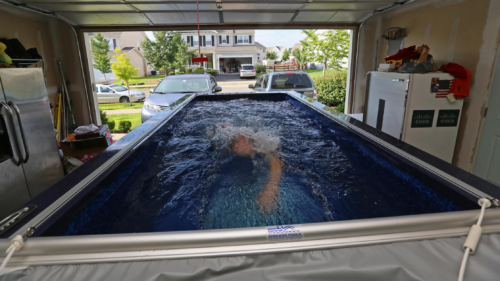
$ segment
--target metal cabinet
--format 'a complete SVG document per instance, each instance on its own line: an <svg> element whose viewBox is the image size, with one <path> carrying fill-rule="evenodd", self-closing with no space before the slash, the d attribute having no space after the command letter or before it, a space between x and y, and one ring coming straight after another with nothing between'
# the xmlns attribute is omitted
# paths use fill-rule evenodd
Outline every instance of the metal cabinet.
<svg viewBox="0 0 500 281"><path fill-rule="evenodd" d="M50 106L41 69L35 68L26 68L22 69L0 69L0 124L0 137L2 149L0 156L0 219L14 211L29 200L39 194L58 180L64 176L63 167L59 154L50 110Z"/></svg>

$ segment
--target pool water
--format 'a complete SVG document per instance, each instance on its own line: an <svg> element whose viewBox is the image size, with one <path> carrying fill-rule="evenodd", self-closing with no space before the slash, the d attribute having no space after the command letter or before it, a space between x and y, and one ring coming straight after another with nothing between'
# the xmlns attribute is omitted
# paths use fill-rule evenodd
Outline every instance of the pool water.
<svg viewBox="0 0 500 281"><path fill-rule="evenodd" d="M320 117L290 97L281 96L277 98L230 98L219 100L198 97L179 112L177 116L137 149L124 163L99 184L99 189L64 215L58 226L47 232L47 235L79 235L234 228L349 220L465 210L476 207L440 184L397 160L344 128ZM274 155L282 164L281 178L272 210L263 210L258 195L265 189L270 177L269 155ZM240 133L255 140L253 146L256 153L250 156L238 156L232 151L231 143Z"/></svg>

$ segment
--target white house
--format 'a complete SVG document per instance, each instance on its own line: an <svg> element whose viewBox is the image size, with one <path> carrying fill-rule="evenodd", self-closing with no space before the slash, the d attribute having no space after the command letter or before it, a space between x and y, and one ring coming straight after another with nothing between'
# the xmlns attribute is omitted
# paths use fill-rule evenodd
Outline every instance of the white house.
<svg viewBox="0 0 500 281"><path fill-rule="evenodd" d="M126 57L130 59L131 64L138 69L138 76L143 77L148 75L152 69L151 66L147 65L147 61L143 55L140 46L140 42L144 41L147 36L144 31L138 32L101 32L104 38L108 43L110 51L108 53L111 58L112 63L116 61L112 56L117 55L112 51L116 48L122 49L121 53L126 53ZM94 69L94 77L99 80L103 79L104 75L98 70ZM114 77L113 73L107 73L105 78L112 78ZM95 36L95 33L89 33L89 37Z"/></svg>
<svg viewBox="0 0 500 281"><path fill-rule="evenodd" d="M282 59L283 53L285 49L285 47L283 46L274 46L272 47L268 47L266 51L271 52L275 52L277 56L275 60L277 61L281 61Z"/></svg>
<svg viewBox="0 0 500 281"><path fill-rule="evenodd" d="M182 31L181 33L184 40L190 45L189 49L197 51L195 56L198 56L198 47L200 47L202 56L209 58L209 62L204 62L203 66L208 69L215 69L221 72L225 69L235 73L242 64L253 64L260 63L265 57L265 47L259 43L255 41L255 30L202 30L198 38L198 31ZM188 65L197 67L200 63L193 63L189 60Z"/></svg>

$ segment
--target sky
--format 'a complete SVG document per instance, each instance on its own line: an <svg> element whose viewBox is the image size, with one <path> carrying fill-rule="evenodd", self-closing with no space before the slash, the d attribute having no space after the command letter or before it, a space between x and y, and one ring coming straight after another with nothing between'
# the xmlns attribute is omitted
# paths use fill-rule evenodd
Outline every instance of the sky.
<svg viewBox="0 0 500 281"><path fill-rule="evenodd" d="M301 33L301 30L255 30L255 40L263 45L267 47L276 46L283 46L287 48L291 48L296 43L298 43L305 38L305 35ZM153 39L153 32L146 32L147 36L151 39Z"/></svg>

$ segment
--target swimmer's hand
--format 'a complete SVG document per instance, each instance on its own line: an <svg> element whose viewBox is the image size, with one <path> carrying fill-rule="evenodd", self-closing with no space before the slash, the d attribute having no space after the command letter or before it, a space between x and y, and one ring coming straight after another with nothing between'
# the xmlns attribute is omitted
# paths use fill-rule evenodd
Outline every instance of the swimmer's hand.
<svg viewBox="0 0 500 281"><path fill-rule="evenodd" d="M270 169L270 178L267 184L265 189L260 192L258 198L257 202L259 203L261 213L270 213L274 212L279 193L279 184L281 180L282 170L283 165L280 159L276 155L272 154L267 154L266 158L269 163Z"/></svg>

